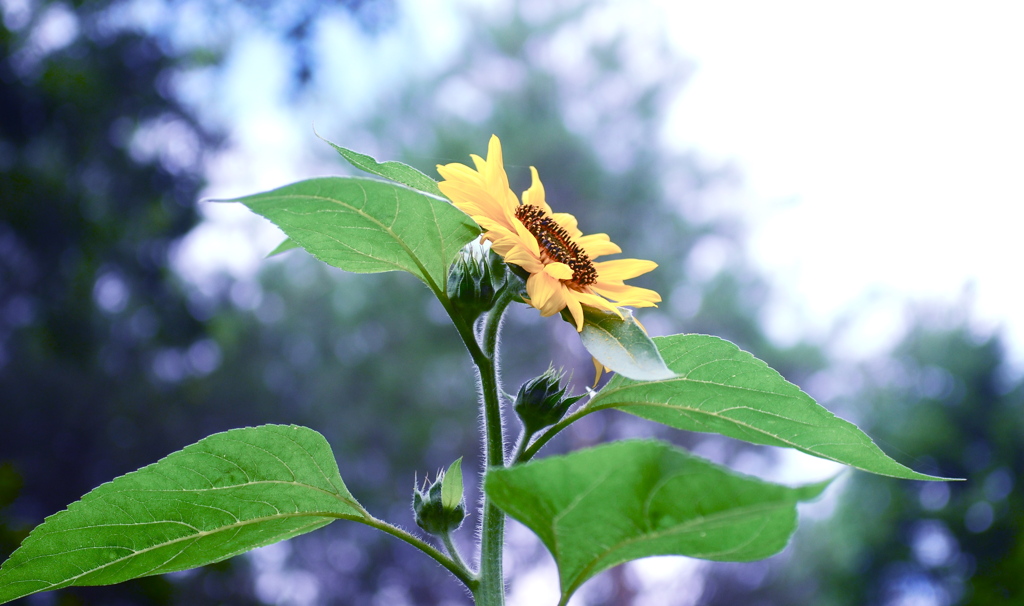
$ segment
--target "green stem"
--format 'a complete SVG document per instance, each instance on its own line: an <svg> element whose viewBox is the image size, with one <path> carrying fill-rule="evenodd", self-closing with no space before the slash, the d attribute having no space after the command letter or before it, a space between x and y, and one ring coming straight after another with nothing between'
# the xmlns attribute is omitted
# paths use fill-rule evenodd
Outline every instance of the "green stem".
<svg viewBox="0 0 1024 606"><path fill-rule="evenodd" d="M589 409L584 406L565 417L538 437L530 446L523 451L521 455L513 459L512 464L525 463L538 453L541 448L552 438L563 429L580 418L594 411L593 409Z"/></svg>
<svg viewBox="0 0 1024 606"><path fill-rule="evenodd" d="M532 433L526 433L525 430L521 430L519 438L518 438L514 452L510 460L509 465L514 465L519 462L527 445L534 434Z"/></svg>
<svg viewBox="0 0 1024 606"><path fill-rule="evenodd" d="M505 466L505 445L500 404L500 390L497 361L497 347L501 318L506 308L518 295L518 289L506 288L501 293L485 320L484 328L479 343L472 329L456 311L445 293L435 290L436 295L451 318L477 367L480 379L481 403L484 422L483 437L487 468ZM504 513L490 502L483 489L486 479L486 469L480 489L484 494L481 512L480 571L474 578L474 585L470 587L478 606L504 606L504 589L502 559L504 540Z"/></svg>
<svg viewBox="0 0 1024 606"><path fill-rule="evenodd" d="M434 290L434 293L448 314L475 363L479 366L479 361L487 358L481 349L477 341L472 327L466 323L462 316L456 311L447 295L442 291Z"/></svg>
<svg viewBox="0 0 1024 606"><path fill-rule="evenodd" d="M488 469L505 466L505 443L501 415L497 355L498 335L503 312L517 294L508 288L501 295L486 319L481 342L484 358L476 361L480 376L484 423L484 442ZM504 602L504 587L502 554L504 543L504 513L494 505L483 490L481 533L479 587L473 594L478 606L502 606Z"/></svg>
<svg viewBox="0 0 1024 606"><path fill-rule="evenodd" d="M454 551L451 558L432 545L405 530L378 519L367 513L364 517L357 519L361 522L400 539L419 549L434 559L465 584L468 589L475 593L480 583L473 573L465 565Z"/></svg>
<svg viewBox="0 0 1024 606"><path fill-rule="evenodd" d="M469 572L469 568L465 563L458 549L452 539L451 532L444 532L441 536L444 545L454 563L475 578L475 574Z"/></svg>

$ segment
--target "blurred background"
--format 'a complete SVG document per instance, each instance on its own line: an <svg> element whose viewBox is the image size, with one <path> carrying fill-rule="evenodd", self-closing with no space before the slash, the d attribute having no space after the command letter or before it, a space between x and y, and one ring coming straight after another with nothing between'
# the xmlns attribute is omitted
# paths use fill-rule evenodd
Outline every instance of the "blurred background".
<svg viewBox="0 0 1024 606"><path fill-rule="evenodd" d="M308 425L329 438L349 488L372 513L411 528L411 483L462 456L479 470L475 400L468 358L431 294L408 274L352 275L323 266L299 250L264 260L284 236L240 206L200 200L241 196L312 176L353 173L314 133L382 159L400 159L425 171L484 151L491 132L501 137L514 190L529 186L529 165L538 167L553 206L577 215L585 232L607 232L627 253L661 265L636 283L663 293L662 307L639 313L651 333L704 332L728 338L772 365L834 412L857 423L897 460L925 473L968 478L956 484L916 483L846 472L820 502L802 508L801 528L785 552L755 564L714 564L681 558L650 558L595 577L575 598L574 605L941 605L1024 603L1024 492L1017 481L1024 467L1024 310L1020 275L1024 147L1024 14L1018 4L859 3L842 8L814 3L752 3L411 0L250 0L0 0L0 556L7 557L34 526L95 486L219 430L272 422ZM108 587L72 589L25 598L23 604L465 605L470 602L455 580L412 548L355 524L336 523L319 532L202 569ZM839 470L814 458L705 435L688 435L613 412L590 415L550 444L549 453L623 437L658 436L744 472L787 483L826 478ZM504 372L507 392L554 363L574 370L579 392L593 371L572 327L522 307L509 315ZM528 531L513 523L508 530L509 604L555 603L557 577L550 557ZM475 519L457 536L469 547Z"/></svg>

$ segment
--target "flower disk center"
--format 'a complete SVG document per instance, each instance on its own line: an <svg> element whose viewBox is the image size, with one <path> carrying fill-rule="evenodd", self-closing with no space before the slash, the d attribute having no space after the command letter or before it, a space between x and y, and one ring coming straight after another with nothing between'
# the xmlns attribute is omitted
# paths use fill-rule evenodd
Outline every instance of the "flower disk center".
<svg viewBox="0 0 1024 606"><path fill-rule="evenodd" d="M587 254L578 244L574 242L566 230L545 213L540 207L533 205L519 205L515 211L515 215L537 240L540 245L553 260L566 264L573 270L571 282L574 286L583 287L595 283L598 277L595 267Z"/></svg>

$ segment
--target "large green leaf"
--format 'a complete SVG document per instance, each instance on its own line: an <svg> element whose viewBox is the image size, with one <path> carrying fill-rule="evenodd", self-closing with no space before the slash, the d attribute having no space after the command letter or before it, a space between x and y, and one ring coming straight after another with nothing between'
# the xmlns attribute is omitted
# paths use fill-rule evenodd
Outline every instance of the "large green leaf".
<svg viewBox="0 0 1024 606"><path fill-rule="evenodd" d="M435 291L443 291L447 269L459 250L479 233L479 228L469 217L449 203L397 184L362 178L327 177L307 180L270 191L237 199L255 212L269 219L283 230L289 238L326 263L351 272L364 273L404 270L416 275Z"/></svg>
<svg viewBox="0 0 1024 606"><path fill-rule="evenodd" d="M508 468L494 468L487 472L486 492L496 505L534 531L549 549L558 565L563 602L586 580L604 570L627 561L655 555L682 555L720 561L747 561L765 558L783 549L797 526L796 502L816 498L829 482L794 489L740 475L663 443L639 440L618 442Z"/></svg>
<svg viewBox="0 0 1024 606"><path fill-rule="evenodd" d="M246 551L314 530L339 518L363 520L369 517L345 487L328 443L319 433L304 427L269 425L214 434L159 461L98 487L61 512L49 517L27 537L22 545L0 569L0 604L36 592L74 585L100 585L117 583L133 578L187 569L223 560Z"/></svg>
<svg viewBox="0 0 1024 606"><path fill-rule="evenodd" d="M317 136L330 145L344 158L357 168L366 172L400 183L417 190L442 198L446 198L440 190L436 181L427 175L412 167L396 161L379 162L370 156L356 152L340 146L318 135Z"/></svg>
<svg viewBox="0 0 1024 606"><path fill-rule="evenodd" d="M658 381L638 382L619 376L613 378L587 405L587 409L615 408L683 430L716 433L758 444L787 447L877 474L906 479L927 480L943 479L915 472L890 458L859 428L831 413L765 363L727 341L707 335L675 335L654 339L665 361L678 376Z"/></svg>
<svg viewBox="0 0 1024 606"><path fill-rule="evenodd" d="M624 318L620 318L617 314L584 306L584 326L580 335L582 343L591 355L609 369L631 379L648 381L669 378L675 375L666 365L652 340L634 318L629 310L624 310ZM566 310L562 315L572 322Z"/></svg>

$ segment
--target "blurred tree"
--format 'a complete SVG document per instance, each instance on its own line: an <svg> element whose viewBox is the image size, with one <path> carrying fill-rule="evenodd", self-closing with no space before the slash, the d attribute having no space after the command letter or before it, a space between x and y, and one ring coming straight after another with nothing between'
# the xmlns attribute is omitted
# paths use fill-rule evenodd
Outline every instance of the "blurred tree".
<svg viewBox="0 0 1024 606"><path fill-rule="evenodd" d="M2 158L0 188L0 390L4 395L0 459L13 460L13 469L23 479L23 496L8 509L16 532L7 536L1 552L8 555L27 528L103 481L152 460L153 456L179 445L184 432L167 431L167 412L187 400L165 382L171 359L180 363L173 372L193 372L186 354L200 354L214 347L204 340L202 324L191 315L165 263L168 246L192 226L203 151L214 139L184 108L160 89L173 64L154 40L132 32L106 30L92 13L72 13L66 5L54 3L32 7L5 5L0 72L0 142ZM118 595L167 602L167 581L152 578L124 589L87 593L101 602Z"/></svg>
<svg viewBox="0 0 1024 606"><path fill-rule="evenodd" d="M150 462L210 432L267 419L273 409L252 410L240 401L209 400L204 379L221 364L223 348L207 333L208 310L193 307L168 266L168 251L196 222L195 202L201 188L204 159L219 140L215 132L178 99L174 81L184 72L217 59L203 48L179 49L169 31L140 25L129 3L7 2L0 4L0 360L0 403L0 555L8 556L32 526L102 482ZM111 588L77 589L62 592L62 603L170 603L176 599L166 578L151 578ZM181 604L207 601L199 596L230 585L226 602L252 603L251 592L227 564L210 568L183 585ZM350 11L365 11L370 3L345 2Z"/></svg>
<svg viewBox="0 0 1024 606"><path fill-rule="evenodd" d="M413 528L409 505L413 474L431 473L459 456L477 453L473 383L465 352L426 289L406 274L350 275L323 266L297 250L270 261L257 279L237 281L225 276L211 289L182 283L167 269L167 250L197 221L193 206L209 146L216 142L201 115L179 102L172 84L179 71L217 58L203 48L178 50L170 33L110 25L120 4L95 3L72 12L62 4L33 4L22 17L4 13L0 147L4 207L0 220L0 380L6 422L0 435L0 497L5 555L37 521L99 484L218 430L266 422L300 423L324 432L334 447L350 490L374 513ZM376 120L342 128L355 141L365 134L394 146L380 156L401 157L434 175L433 163L460 161L482 151L491 132L501 135L515 189L526 189L529 163L538 167L553 206L578 215L586 232L608 232L629 256L656 260L662 268L637 283L661 291L667 302L641 315L651 332L709 332L731 338L798 381L824 363L814 348L777 349L758 328L758 309L768 290L743 261L737 225L702 211L714 191L736 180L728 167L707 171L694 156L672 153L659 143L667 106L689 69L673 57L660 33L619 27L612 6L571 2L539 16L534 6L509 3L499 14L465 16L474 25L455 64L383 96ZM121 586L62 591L67 603L272 603L277 604L466 603L458 585L409 547L354 524L335 524L318 533L221 565ZM508 322L525 347L506 348L506 391L545 369L551 360L573 360L577 392L590 382L592 367L571 326L520 308ZM295 42L293 100L314 97L317 68L310 31L316 3L264 3L245 6ZM692 445L715 437L680 434L618 413L599 414L551 445L551 451L640 432ZM635 590L620 571L611 573L612 588L587 596L590 604L623 604ZM240 5L211 3L206 29L228 21ZM74 24L64 42L44 41L54 19ZM341 3L358 14L389 15L365 3ZM746 447L728 440L725 463ZM521 553L520 568L535 558ZM20 498L9 498L21 481Z"/></svg>

